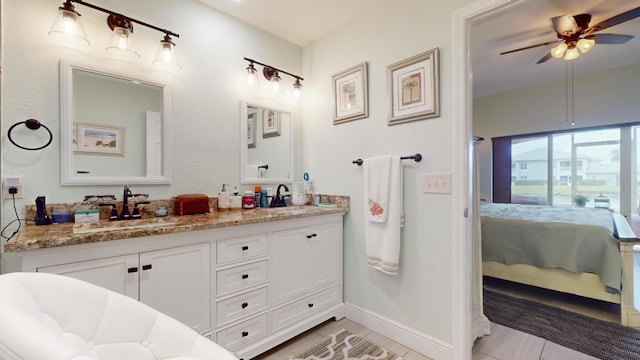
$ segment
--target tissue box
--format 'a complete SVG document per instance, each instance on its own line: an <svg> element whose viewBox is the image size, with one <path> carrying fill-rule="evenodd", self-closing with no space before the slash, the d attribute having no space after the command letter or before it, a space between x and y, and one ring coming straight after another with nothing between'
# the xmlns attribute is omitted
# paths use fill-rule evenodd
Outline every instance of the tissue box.
<svg viewBox="0 0 640 360"><path fill-rule="evenodd" d="M75 213L75 223L98 223L99 221L99 210L97 209L92 209L88 210L76 210Z"/></svg>
<svg viewBox="0 0 640 360"><path fill-rule="evenodd" d="M210 211L209 204L209 197L204 194L186 194L175 197L175 208L174 210L177 215L183 215L198 214L207 213Z"/></svg>

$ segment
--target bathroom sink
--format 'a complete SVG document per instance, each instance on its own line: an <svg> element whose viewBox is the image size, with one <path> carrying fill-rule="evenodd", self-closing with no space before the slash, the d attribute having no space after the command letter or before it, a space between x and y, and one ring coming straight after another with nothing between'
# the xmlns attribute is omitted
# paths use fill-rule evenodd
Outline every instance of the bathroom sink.
<svg viewBox="0 0 640 360"><path fill-rule="evenodd" d="M73 234L83 234L109 231L124 230L131 230L145 228L163 227L175 225L177 222L177 218L151 218L147 219L140 219L104 222L88 224L74 224L73 229Z"/></svg>
<svg viewBox="0 0 640 360"><path fill-rule="evenodd" d="M284 215L295 214L302 214L310 212L314 212L317 211L317 207L309 206L289 206L285 207L282 207L270 208L269 211L274 214L280 214Z"/></svg>

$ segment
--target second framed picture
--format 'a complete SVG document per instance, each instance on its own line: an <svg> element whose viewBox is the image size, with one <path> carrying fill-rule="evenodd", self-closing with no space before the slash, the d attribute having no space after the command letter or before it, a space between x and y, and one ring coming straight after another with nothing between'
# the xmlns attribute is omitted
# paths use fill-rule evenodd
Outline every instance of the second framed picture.
<svg viewBox="0 0 640 360"><path fill-rule="evenodd" d="M368 66L366 61L360 64L333 75L333 96L334 100L333 123L337 124L349 121L368 117Z"/></svg>
<svg viewBox="0 0 640 360"><path fill-rule="evenodd" d="M279 136L281 131L280 126L280 114L271 110L265 109L263 116L263 138Z"/></svg>
<svg viewBox="0 0 640 360"><path fill-rule="evenodd" d="M425 119L439 116L439 49L435 48L388 66L387 71L388 121L388 125L392 125L412 121Z"/></svg>

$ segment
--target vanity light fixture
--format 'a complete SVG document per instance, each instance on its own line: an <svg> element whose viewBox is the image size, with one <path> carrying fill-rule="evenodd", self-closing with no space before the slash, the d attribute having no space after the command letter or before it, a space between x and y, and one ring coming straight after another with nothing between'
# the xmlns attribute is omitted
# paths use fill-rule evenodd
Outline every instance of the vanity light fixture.
<svg viewBox="0 0 640 360"><path fill-rule="evenodd" d="M132 42L131 36L133 32L133 23L139 24L157 31L164 33L164 37L160 42L160 46L153 61L154 64L180 69L181 67L177 60L174 50L175 44L171 41L171 36L179 38L179 34L173 32L118 13L92 4L82 0L66 0L60 8L58 14L50 30L49 35L53 37L61 35L77 39L86 45L90 44L82 25L79 20L80 15L75 9L73 3L79 4L108 14L107 21L109 28L113 31L113 35L106 49L107 52L119 54L132 58L139 58L139 54L136 52Z"/></svg>
<svg viewBox="0 0 640 360"><path fill-rule="evenodd" d="M280 73L286 74L294 78L295 80L293 84L293 97L298 100L301 96L302 88L302 82L303 78L299 76L249 58L245 57L244 60L249 62L249 66L246 68L247 74L247 85L255 88L259 88L259 84L257 76L257 71L254 64L257 64L263 66L263 75L270 83L269 89L267 91L270 93L279 93L282 91L281 86L281 80Z"/></svg>

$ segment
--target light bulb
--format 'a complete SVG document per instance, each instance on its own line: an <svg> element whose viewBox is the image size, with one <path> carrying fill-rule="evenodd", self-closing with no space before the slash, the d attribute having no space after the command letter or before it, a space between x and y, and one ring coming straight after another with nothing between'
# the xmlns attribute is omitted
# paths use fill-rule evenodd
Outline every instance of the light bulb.
<svg viewBox="0 0 640 360"><path fill-rule="evenodd" d="M553 57L557 58L561 58L568 47L566 43L562 42L557 46L553 48L552 48L550 52Z"/></svg>
<svg viewBox="0 0 640 360"><path fill-rule="evenodd" d="M270 81L271 83L271 92L274 93L279 93L280 89L280 82L281 78L279 76L277 72L275 72L272 76Z"/></svg>
<svg viewBox="0 0 640 360"><path fill-rule="evenodd" d="M595 40L591 39L583 38L577 42L576 46L580 49L582 53L585 53L591 50L595 44Z"/></svg>
<svg viewBox="0 0 640 360"><path fill-rule="evenodd" d="M567 48L567 50L564 59L567 60L572 60L577 58L578 56L579 58L579 53L576 47L574 46Z"/></svg>

